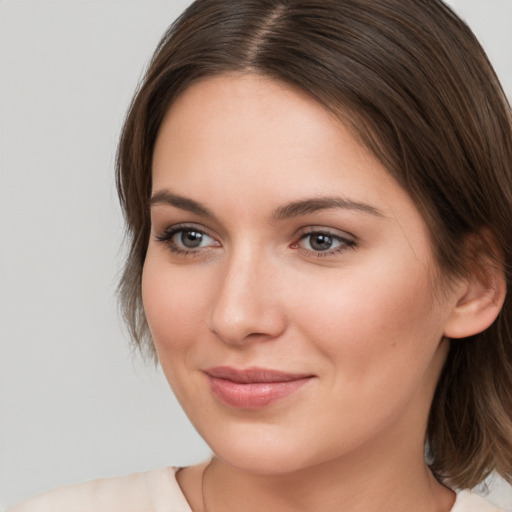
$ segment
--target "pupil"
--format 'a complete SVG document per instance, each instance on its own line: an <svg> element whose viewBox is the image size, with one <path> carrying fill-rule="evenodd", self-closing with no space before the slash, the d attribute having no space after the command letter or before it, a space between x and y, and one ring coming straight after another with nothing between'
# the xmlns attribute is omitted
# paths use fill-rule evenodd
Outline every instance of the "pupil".
<svg viewBox="0 0 512 512"><path fill-rule="evenodd" d="M194 248L198 247L201 243L202 239L202 233L197 232L193 231L184 231L181 235L181 241L184 246L188 248Z"/></svg>
<svg viewBox="0 0 512 512"><path fill-rule="evenodd" d="M327 235L322 234L318 234L314 236L313 236L311 241L311 245L313 249L317 250L322 251L328 250L331 247L332 243L332 237Z"/></svg>

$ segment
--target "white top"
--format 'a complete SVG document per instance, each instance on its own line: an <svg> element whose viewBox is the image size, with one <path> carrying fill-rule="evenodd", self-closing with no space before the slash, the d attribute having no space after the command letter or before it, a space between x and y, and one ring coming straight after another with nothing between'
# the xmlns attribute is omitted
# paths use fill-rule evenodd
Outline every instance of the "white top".
<svg viewBox="0 0 512 512"><path fill-rule="evenodd" d="M190 507L178 484L175 475L177 468L167 467L141 473L136 473L123 477L105 478L57 489L31 499L13 508L8 512L192 512ZM488 503L485 499L467 490L457 493L456 501L451 512L504 512Z"/></svg>

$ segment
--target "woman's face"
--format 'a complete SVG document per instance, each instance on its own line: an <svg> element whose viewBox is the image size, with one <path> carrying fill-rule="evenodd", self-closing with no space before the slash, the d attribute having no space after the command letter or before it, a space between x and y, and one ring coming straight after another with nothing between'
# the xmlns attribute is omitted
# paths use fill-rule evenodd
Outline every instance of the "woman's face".
<svg viewBox="0 0 512 512"><path fill-rule="evenodd" d="M152 228L143 275L143 302L161 365L174 392L196 428L220 458L238 468L261 472L283 472L368 453L423 453L425 427L433 392L448 349L442 335L454 300L449 290L438 293L426 224L410 198L383 167L324 107L292 87L259 76L235 74L212 78L192 86L181 95L168 112L159 132L154 154L151 216Z"/></svg>

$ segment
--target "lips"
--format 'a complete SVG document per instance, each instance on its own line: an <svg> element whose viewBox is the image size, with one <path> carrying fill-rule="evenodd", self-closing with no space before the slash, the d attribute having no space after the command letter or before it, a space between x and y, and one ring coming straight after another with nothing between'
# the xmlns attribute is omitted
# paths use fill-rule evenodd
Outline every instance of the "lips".
<svg viewBox="0 0 512 512"><path fill-rule="evenodd" d="M293 394L309 382L314 376L310 374L296 374L261 368L238 369L225 366L207 368L204 372L208 378L212 392L216 398L226 405L237 408L246 409L258 409L266 406L273 402Z"/></svg>

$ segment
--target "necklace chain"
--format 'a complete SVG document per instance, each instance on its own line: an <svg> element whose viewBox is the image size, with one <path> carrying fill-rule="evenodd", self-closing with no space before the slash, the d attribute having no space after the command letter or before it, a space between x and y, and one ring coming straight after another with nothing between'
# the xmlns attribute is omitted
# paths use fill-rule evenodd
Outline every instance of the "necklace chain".
<svg viewBox="0 0 512 512"><path fill-rule="evenodd" d="M203 471L201 479L201 494L202 502L203 512L209 512L209 511L206 505L205 492L204 490L205 486L205 478L207 471L210 467L213 459L209 461L207 465Z"/></svg>

